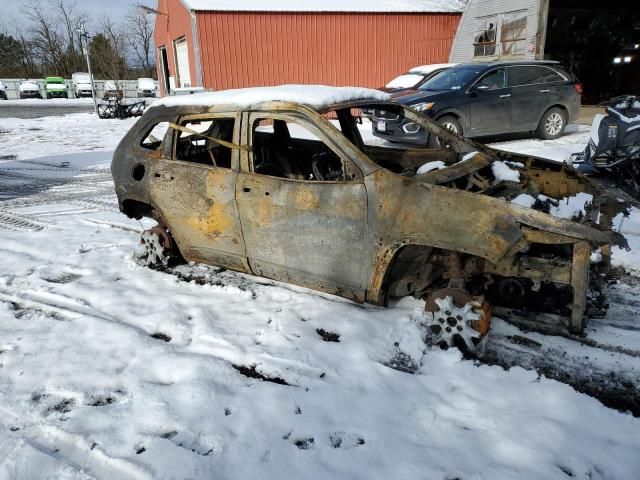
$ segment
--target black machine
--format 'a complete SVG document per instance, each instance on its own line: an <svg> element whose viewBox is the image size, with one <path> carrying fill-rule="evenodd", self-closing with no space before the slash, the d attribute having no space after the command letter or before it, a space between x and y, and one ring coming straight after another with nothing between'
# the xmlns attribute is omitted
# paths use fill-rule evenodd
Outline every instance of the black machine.
<svg viewBox="0 0 640 480"><path fill-rule="evenodd" d="M614 98L608 102L607 115L596 115L592 124L589 142L584 152L573 154L568 161L581 172L589 175L601 177L608 184L618 187L640 202L640 97L628 95Z"/></svg>
<svg viewBox="0 0 640 480"><path fill-rule="evenodd" d="M107 102L98 104L97 107L98 116L103 119L121 119L140 116L143 114L146 105L145 101L141 101L130 103L128 103L119 98L115 98L107 101Z"/></svg>

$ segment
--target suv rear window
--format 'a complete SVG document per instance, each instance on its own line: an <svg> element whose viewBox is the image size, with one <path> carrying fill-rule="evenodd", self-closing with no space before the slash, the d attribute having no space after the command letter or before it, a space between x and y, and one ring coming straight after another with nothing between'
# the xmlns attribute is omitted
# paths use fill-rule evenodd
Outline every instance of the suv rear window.
<svg viewBox="0 0 640 480"><path fill-rule="evenodd" d="M547 83L554 83L566 81L567 79L551 68L544 66L519 66L509 68L509 86L517 86Z"/></svg>

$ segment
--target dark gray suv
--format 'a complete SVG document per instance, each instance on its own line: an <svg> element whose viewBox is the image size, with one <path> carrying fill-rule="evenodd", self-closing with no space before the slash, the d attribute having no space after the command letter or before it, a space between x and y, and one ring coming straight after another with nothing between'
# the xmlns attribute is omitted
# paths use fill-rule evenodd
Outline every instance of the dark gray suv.
<svg viewBox="0 0 640 480"><path fill-rule="evenodd" d="M418 110L447 128L466 137L490 136L509 133L534 132L542 139L555 139L562 135L567 124L577 117L580 106L581 85L570 71L557 62L550 61L510 62L461 64L439 73L415 90L406 91L394 96L394 100ZM430 141L427 132L411 122L389 117L383 112L373 113L373 132L375 136L392 141L425 145Z"/></svg>

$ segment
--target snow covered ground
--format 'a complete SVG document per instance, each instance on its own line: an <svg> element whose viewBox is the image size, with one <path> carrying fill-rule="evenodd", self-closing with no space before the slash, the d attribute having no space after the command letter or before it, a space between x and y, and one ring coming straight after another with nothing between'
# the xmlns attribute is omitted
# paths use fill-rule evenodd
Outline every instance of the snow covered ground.
<svg viewBox="0 0 640 480"><path fill-rule="evenodd" d="M0 479L175 479L330 478L457 479L634 479L640 470L640 419L609 408L566 384L539 375L533 368L544 370L544 361L561 362L570 374L580 371L584 379L619 375L637 392L640 374L639 281L634 277L612 290L612 308L606 318L591 323L587 343L522 332L496 318L490 352L497 364L525 364L508 370L463 359L458 352L427 348L421 341L423 302L406 298L386 309L358 305L329 295L204 266L186 265L166 273L143 268L135 254L140 232L150 223L129 220L118 212L109 171L110 152L133 121L99 121L90 113L35 120L0 119L0 454ZM536 153L560 160L584 146L589 130L580 128L556 142L525 140L497 144L499 148ZM623 229L636 245L640 229L635 213ZM636 250L617 259L638 263ZM524 336L534 343L517 344L508 340Z"/></svg>

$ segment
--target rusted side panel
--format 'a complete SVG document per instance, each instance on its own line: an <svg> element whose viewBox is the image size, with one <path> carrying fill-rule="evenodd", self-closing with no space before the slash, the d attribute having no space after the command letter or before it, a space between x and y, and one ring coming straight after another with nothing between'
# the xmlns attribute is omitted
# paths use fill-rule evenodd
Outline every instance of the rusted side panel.
<svg viewBox="0 0 640 480"><path fill-rule="evenodd" d="M417 65L446 62L459 20L459 14L376 14L372 13L198 12L197 16L204 84L207 88L220 89L289 83L365 86L375 88L383 85L394 77Z"/></svg>
<svg viewBox="0 0 640 480"><path fill-rule="evenodd" d="M260 275L339 294L363 302L372 251L366 223L366 191L362 182L319 182L313 183L246 173L241 173L238 178L237 196L248 258L253 272Z"/></svg>
<svg viewBox="0 0 640 480"><path fill-rule="evenodd" d="M155 162L150 173L149 195L152 203L158 208L162 221L171 231L182 253L188 260L205 262L242 271L246 271L245 251L240 222L235 202L235 186L237 173L227 169L210 167L189 163L161 159Z"/></svg>

